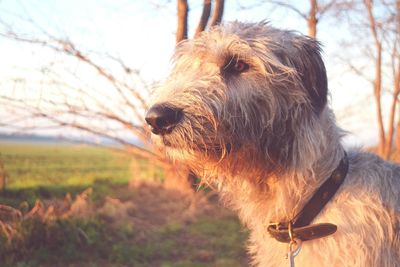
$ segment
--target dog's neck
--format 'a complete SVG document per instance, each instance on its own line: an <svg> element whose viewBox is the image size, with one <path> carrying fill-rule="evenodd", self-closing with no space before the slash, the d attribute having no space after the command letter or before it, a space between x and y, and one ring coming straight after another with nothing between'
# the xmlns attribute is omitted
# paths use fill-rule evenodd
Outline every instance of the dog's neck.
<svg viewBox="0 0 400 267"><path fill-rule="evenodd" d="M292 168L287 168L291 171L284 171L277 174L261 174L261 177L251 177L252 173L245 172L239 173L232 179L222 179L219 186L222 196L234 209L238 211L241 218L249 226L253 223L259 225L255 220L262 220L265 225L271 222L289 221L299 211L311 197L323 182L325 182L338 165L343 156L344 150L340 143L340 131L334 123L333 118L329 116L330 111L328 109L325 114L326 120L321 123L318 130L335 134L325 135L324 140L316 140L310 139L311 144L308 147L314 147L314 151L300 151L296 160L303 162ZM335 131L325 129L328 127L335 128ZM301 146L307 147L307 143Z"/></svg>
<svg viewBox="0 0 400 267"><path fill-rule="evenodd" d="M291 220L304 206L307 202L318 189L323 182L325 182L338 165L341 159L343 151L342 147L338 147L332 154L315 162L315 168L310 170L278 176L273 176L265 177L266 183L253 183L250 177L243 179L238 177L235 181L225 182L221 183L219 189L222 195L222 199L229 204L235 210L237 210L242 221L251 228L252 224L259 226L258 220L262 222L266 227L269 223L276 222L283 222ZM321 171L322 169L331 170L325 172Z"/></svg>

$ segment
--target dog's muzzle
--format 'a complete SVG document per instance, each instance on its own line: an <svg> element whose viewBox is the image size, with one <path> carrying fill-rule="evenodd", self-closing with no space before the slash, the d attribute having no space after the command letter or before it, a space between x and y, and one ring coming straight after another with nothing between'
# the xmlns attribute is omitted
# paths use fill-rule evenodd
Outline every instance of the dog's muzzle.
<svg viewBox="0 0 400 267"><path fill-rule="evenodd" d="M171 106L164 104L158 104L151 107L148 111L145 117L146 122L151 126L151 130L154 134L159 135L164 135L172 132L176 125L181 121L183 117L183 113L182 109Z"/></svg>

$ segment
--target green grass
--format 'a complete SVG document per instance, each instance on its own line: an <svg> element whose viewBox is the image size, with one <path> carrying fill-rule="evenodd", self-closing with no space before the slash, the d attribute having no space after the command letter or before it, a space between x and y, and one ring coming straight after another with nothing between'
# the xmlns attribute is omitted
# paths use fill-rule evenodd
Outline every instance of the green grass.
<svg viewBox="0 0 400 267"><path fill-rule="evenodd" d="M36 218L17 222L18 233L12 242L7 242L4 235L0 235L0 266L15 267L62 267L112 267L134 266L139 267L226 267L247 266L247 261L244 246L247 235L236 218L229 213L221 216L218 211L218 216L204 215L189 222L183 219L152 227L135 224L130 218L113 223L98 215L80 218L57 219L45 221ZM131 200L146 194L134 191L127 186L130 179L137 177L162 177L160 170L150 171L148 162L104 149L77 145L36 145L0 143L0 158L8 175L6 190L0 193L0 203L17 207L23 201L28 201L31 207L36 200L63 198L67 193L78 194L89 187L93 188L92 201L95 207L100 207L108 195L122 200ZM136 166L135 170L141 173L132 173L132 164ZM146 196L158 196L158 192ZM145 206L146 201L138 202Z"/></svg>
<svg viewBox="0 0 400 267"><path fill-rule="evenodd" d="M180 224L168 224L154 230L146 232L146 237L132 229L128 231L121 226L117 228L95 219L59 220L44 223L38 220L30 220L23 223L20 227L20 237L9 245L3 240L0 247L0 260L1 266L25 266L29 267L40 266L44 267L57 266L154 266L167 267L171 266L192 267L204 267L208 266L221 267L246 266L246 258L243 244L246 236L236 219L228 217L217 220L205 217L188 225ZM210 232L219 234L209 236ZM202 232L207 228L206 233Z"/></svg>
<svg viewBox="0 0 400 267"><path fill-rule="evenodd" d="M1 158L10 177L8 183L8 189L23 189L58 185L63 186L88 186L99 180L111 180L117 183L126 183L129 178L129 160L128 156L122 155L118 157L107 149L75 145L36 145L14 144L0 143L0 148Z"/></svg>
<svg viewBox="0 0 400 267"><path fill-rule="evenodd" d="M94 189L94 197L99 197L112 194L114 187L127 185L129 180L138 174L132 172L131 167L134 163L142 173L146 170L147 162L125 154L113 152L107 149L82 145L54 144L27 144L5 143L0 143L0 158L8 175L6 190L0 197L0 202L14 206L23 200L25 200L32 204L38 198L42 198L63 197L66 192L74 194L80 192L89 187ZM158 169L158 176L161 176Z"/></svg>

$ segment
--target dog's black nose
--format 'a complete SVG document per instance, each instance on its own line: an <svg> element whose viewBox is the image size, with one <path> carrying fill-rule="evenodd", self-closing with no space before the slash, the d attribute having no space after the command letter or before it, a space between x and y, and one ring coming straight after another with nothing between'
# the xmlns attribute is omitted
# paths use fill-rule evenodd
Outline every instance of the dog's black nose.
<svg viewBox="0 0 400 267"><path fill-rule="evenodd" d="M174 107L169 106L162 104L158 104L150 108L147 113L145 118L146 122L150 125L152 129L151 129L154 134L160 135L166 134L171 132L175 126L179 123L183 116L182 110Z"/></svg>

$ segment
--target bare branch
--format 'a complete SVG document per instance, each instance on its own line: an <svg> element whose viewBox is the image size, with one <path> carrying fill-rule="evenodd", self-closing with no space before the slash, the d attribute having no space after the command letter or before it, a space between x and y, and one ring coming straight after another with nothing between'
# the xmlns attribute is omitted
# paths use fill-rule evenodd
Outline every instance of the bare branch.
<svg viewBox="0 0 400 267"><path fill-rule="evenodd" d="M323 5L320 3L318 3L318 12L319 16L321 16L327 12L334 6L335 6L337 2L336 0L333 0Z"/></svg>
<svg viewBox="0 0 400 267"><path fill-rule="evenodd" d="M283 1L269 1L273 4L284 7L294 12L304 19L307 20L307 14L306 14L297 8L295 6Z"/></svg>
<svg viewBox="0 0 400 267"><path fill-rule="evenodd" d="M104 137L108 139L113 140L117 142L122 145L129 147L129 150L133 153L148 159L163 158L149 151L129 142L124 139L112 134L108 133L103 129L96 129L95 127L86 125L75 121L67 121L62 119L62 113L56 114L49 114L45 112L38 108L31 107L24 102L26 101L13 99L7 97L1 96L1 99L10 101L8 103L9 106L13 105L17 109L24 108L30 115L29 119L36 118L42 118L46 119L54 124L58 129L61 127L69 127L81 130L85 132L93 134L100 137ZM36 129L38 126L20 126L13 124L4 123L1 123L2 126L13 127L16 129L27 131L28 130ZM79 110L68 110L65 114L71 114L80 115Z"/></svg>

